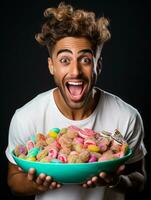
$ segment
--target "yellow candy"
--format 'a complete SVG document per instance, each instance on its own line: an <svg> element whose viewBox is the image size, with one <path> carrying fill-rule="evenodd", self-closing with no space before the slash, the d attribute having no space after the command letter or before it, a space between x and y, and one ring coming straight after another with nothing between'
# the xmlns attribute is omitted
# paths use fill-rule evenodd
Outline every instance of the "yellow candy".
<svg viewBox="0 0 151 200"><path fill-rule="evenodd" d="M30 157L25 160L32 161L36 161L36 157Z"/></svg>
<svg viewBox="0 0 151 200"><path fill-rule="evenodd" d="M100 148L98 146L94 145L88 145L88 150L94 152L99 152Z"/></svg>
<svg viewBox="0 0 151 200"><path fill-rule="evenodd" d="M57 134L58 135L56 132L52 131L50 131L49 133L48 131L48 136L55 138L57 138Z"/></svg>

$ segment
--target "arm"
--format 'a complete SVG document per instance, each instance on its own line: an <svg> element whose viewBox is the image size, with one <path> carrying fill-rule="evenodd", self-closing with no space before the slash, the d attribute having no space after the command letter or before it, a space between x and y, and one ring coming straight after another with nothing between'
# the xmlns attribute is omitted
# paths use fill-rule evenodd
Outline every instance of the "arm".
<svg viewBox="0 0 151 200"><path fill-rule="evenodd" d="M125 169L124 174L120 175L119 178L119 184L116 185L118 186L114 188L120 191L127 192L141 192L144 188L146 180L145 162L143 158L142 160L135 162L136 163L126 165Z"/></svg>
<svg viewBox="0 0 151 200"><path fill-rule="evenodd" d="M8 167L8 184L12 191L14 193L17 195L24 195L28 196L33 195L53 189L59 188L62 186L54 181L53 181L52 177L48 176L44 175L46 174L40 174L37 178L35 175L35 171L34 169L30 169L28 173L24 173L21 169L18 168L18 166L13 164L9 162Z"/></svg>

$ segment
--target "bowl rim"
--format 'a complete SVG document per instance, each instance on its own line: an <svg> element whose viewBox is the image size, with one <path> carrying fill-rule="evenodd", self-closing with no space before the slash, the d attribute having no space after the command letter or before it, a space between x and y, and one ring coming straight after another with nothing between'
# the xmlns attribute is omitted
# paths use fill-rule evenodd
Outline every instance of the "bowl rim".
<svg viewBox="0 0 151 200"><path fill-rule="evenodd" d="M47 162L33 161L32 161L17 157L14 153L14 150L11 151L11 156L12 154L13 159L15 159L23 161L30 163L35 163L35 164L37 163L42 165L46 165L50 164L53 165L51 164L56 165L75 165L73 166L78 165L83 165L88 164L86 165L91 165L99 163L111 163L118 160L119 161L124 160L122 159L126 159L130 157L131 157L132 153L133 152L131 148L128 147L127 152L124 156L116 159L112 159L104 161L97 162L99 161L94 162L80 163L59 163L55 162L57 163L53 162L51 163Z"/></svg>

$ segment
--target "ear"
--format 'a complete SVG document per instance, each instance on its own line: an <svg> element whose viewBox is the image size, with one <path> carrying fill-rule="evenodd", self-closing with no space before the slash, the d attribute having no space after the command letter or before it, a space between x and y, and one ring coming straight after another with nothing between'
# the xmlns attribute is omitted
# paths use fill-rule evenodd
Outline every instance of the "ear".
<svg viewBox="0 0 151 200"><path fill-rule="evenodd" d="M49 56L48 59L48 67L51 74L51 75L55 74L53 73L54 69L53 71L53 65L52 60Z"/></svg>
<svg viewBox="0 0 151 200"><path fill-rule="evenodd" d="M100 56L97 62L97 74L99 75L101 73L102 67L102 57Z"/></svg>
<svg viewBox="0 0 151 200"><path fill-rule="evenodd" d="M103 43L101 44L98 46L97 45L96 53L96 57L97 67L96 68L97 76L100 75L102 68L102 61L101 52L103 47Z"/></svg>

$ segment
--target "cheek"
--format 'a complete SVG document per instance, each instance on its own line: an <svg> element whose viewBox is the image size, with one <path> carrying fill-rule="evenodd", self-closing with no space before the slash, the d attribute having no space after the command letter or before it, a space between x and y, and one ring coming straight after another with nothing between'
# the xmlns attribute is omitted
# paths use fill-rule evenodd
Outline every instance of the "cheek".
<svg viewBox="0 0 151 200"><path fill-rule="evenodd" d="M56 82L62 82L64 79L66 75L66 74L65 70L64 70L60 68L57 69L56 67L54 70L54 79L58 81Z"/></svg>
<svg viewBox="0 0 151 200"><path fill-rule="evenodd" d="M63 66L57 62L54 64L54 69L55 73L62 75L61 74L63 75L67 73L68 69L68 67L67 66Z"/></svg>

